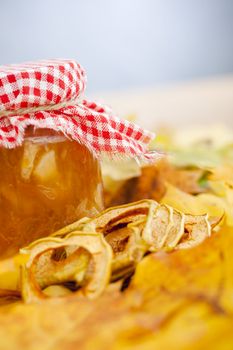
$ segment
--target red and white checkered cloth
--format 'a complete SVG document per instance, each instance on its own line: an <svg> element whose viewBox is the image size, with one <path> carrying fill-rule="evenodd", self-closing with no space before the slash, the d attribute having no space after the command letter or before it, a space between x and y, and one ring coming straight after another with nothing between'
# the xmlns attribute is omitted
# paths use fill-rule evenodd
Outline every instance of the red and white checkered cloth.
<svg viewBox="0 0 233 350"><path fill-rule="evenodd" d="M35 62L16 65L0 66L0 145L9 148L13 148L21 144L24 139L25 128L30 125L40 128L48 128L61 132L68 137L83 143L96 154L104 154L122 156L136 157L150 160L155 155L147 151L147 145L155 135L128 121L120 119L112 114L110 109L84 99L82 97L86 84L86 76L82 67L76 62L72 60L52 60Z"/></svg>

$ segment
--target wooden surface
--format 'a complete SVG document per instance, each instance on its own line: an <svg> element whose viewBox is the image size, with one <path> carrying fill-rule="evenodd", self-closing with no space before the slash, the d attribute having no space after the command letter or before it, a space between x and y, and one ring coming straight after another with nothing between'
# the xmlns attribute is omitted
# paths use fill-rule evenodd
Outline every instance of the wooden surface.
<svg viewBox="0 0 233 350"><path fill-rule="evenodd" d="M209 79L192 81L163 87L135 89L111 93L100 93L95 95L94 98L101 102L108 104L121 116L129 114L136 114L139 123L145 127L150 128L155 128L160 125L181 126L186 126L190 124L224 124L231 126L233 129L233 74L226 76L222 76Z"/></svg>

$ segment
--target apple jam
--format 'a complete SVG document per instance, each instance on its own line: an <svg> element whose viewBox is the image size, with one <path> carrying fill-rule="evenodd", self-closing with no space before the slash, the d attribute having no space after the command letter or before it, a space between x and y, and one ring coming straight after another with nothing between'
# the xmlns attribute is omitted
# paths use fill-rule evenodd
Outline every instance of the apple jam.
<svg viewBox="0 0 233 350"><path fill-rule="evenodd" d="M93 216L103 209L102 183L99 162L87 147L75 141L70 140L49 129L40 129L34 130L29 127L23 145L12 149L0 148L0 257L4 258L10 256L33 240L46 236L84 216Z"/></svg>

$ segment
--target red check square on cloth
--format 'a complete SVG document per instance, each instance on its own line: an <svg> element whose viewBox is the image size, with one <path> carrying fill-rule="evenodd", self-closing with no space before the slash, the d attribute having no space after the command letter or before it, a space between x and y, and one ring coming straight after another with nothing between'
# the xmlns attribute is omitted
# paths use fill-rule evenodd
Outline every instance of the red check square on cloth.
<svg viewBox="0 0 233 350"><path fill-rule="evenodd" d="M154 138L154 134L126 120L122 120L112 114L109 108L86 100L82 97L86 86L86 76L84 70L75 60L63 60L45 60L14 65L0 66L0 146L11 148L21 145L24 139L25 128L31 125L37 128L48 128L62 133L67 137L82 143L90 149L97 155L105 155L121 157L127 156L149 161L154 158L154 153L148 152L147 147L149 142Z"/></svg>

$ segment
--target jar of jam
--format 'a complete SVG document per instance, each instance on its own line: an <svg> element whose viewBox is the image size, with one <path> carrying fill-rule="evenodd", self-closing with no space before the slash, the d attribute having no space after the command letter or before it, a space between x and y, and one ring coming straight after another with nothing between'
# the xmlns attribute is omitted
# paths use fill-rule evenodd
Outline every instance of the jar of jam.
<svg viewBox="0 0 233 350"><path fill-rule="evenodd" d="M68 139L61 134L49 129L34 129L30 126L26 131L26 135L22 145L13 149L0 148L0 225L1 229L0 242L0 257L7 257L17 252L19 248L38 238L46 236L82 217L95 215L103 209L102 183L99 162L89 149L80 143Z"/></svg>
<svg viewBox="0 0 233 350"><path fill-rule="evenodd" d="M83 99L86 82L85 72L75 60L52 60L26 63L17 65L0 66L0 259L13 255L22 247L34 240L48 235L82 217L95 215L103 209L102 184L101 180L100 165L96 155L114 156L118 159L122 157L146 157L146 147L154 135L129 122L121 120L113 115L109 109Z"/></svg>

